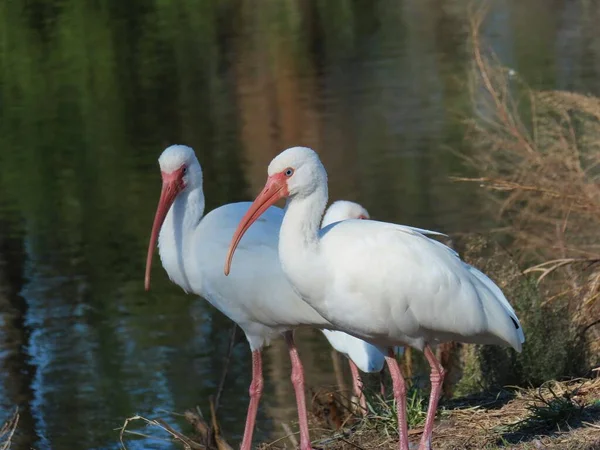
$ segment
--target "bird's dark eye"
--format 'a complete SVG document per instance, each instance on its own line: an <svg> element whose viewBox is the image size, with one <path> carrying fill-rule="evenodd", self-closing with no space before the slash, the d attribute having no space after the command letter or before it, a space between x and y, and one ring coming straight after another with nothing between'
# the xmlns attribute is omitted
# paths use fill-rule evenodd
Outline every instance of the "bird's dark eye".
<svg viewBox="0 0 600 450"><path fill-rule="evenodd" d="M187 168L185 165L182 169L182 174L184 174L184 176L187 172Z"/></svg>
<svg viewBox="0 0 600 450"><path fill-rule="evenodd" d="M284 172L286 177L291 177L293 174L294 173L294 169L292 168L287 168Z"/></svg>

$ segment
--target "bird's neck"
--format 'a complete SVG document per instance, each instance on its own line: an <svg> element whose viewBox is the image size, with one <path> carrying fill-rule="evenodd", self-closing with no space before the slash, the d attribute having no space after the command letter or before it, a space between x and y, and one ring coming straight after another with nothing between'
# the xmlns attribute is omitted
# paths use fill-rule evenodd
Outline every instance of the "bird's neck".
<svg viewBox="0 0 600 450"><path fill-rule="evenodd" d="M186 263L188 260L194 232L203 216L205 204L204 196L201 187L190 191L184 191L177 196L166 217L159 236L159 252L162 264L170 279L188 292L192 290L188 279Z"/></svg>
<svg viewBox="0 0 600 450"><path fill-rule="evenodd" d="M321 298L319 290L322 284L320 280L324 275L320 267L319 237L320 224L327 202L328 193L326 185L317 188L311 195L301 198L292 198L288 202L280 231L279 248L279 255L284 273L308 303L312 305L312 301Z"/></svg>

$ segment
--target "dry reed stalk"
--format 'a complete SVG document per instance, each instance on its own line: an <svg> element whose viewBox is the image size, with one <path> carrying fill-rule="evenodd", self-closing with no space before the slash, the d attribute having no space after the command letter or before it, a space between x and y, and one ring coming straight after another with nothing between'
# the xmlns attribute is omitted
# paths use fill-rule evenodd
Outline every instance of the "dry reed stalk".
<svg viewBox="0 0 600 450"><path fill-rule="evenodd" d="M484 15L476 12L472 24L473 65L469 85L475 109L474 117L468 120L467 138L473 150L465 159L483 176L456 180L474 182L488 190L491 212L508 225L510 239L520 261L529 267L525 272L535 274L544 285L549 302L559 298L567 300L574 325L582 327L600 318L600 225L600 99L571 92L533 90L513 71L500 65L495 59L482 51L479 31ZM600 343L599 329L595 326L596 339L589 339Z"/></svg>
<svg viewBox="0 0 600 450"><path fill-rule="evenodd" d="M0 428L0 450L8 450L11 446L13 437L17 427L19 420L19 415L18 408L16 408L13 414Z"/></svg>

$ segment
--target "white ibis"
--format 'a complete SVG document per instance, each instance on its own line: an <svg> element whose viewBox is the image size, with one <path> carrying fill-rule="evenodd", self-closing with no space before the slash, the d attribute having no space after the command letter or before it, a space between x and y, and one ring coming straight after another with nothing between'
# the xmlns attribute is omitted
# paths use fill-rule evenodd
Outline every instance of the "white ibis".
<svg viewBox="0 0 600 450"><path fill-rule="evenodd" d="M170 279L186 291L202 296L223 313L238 324L244 332L252 350L252 381L250 387L250 401L241 449L250 450L258 405L263 388L261 349L281 333L286 337L292 364L292 377L298 406L301 450L310 449L304 392L304 378L302 366L294 342L292 329L302 326L336 329L298 296L282 272L277 252L278 236L283 217L283 209L272 207L264 210L262 218L240 243L238 265L228 278L224 276L221 265L236 227L250 206L249 202L229 204L220 207L203 216L205 203L202 185L203 177L201 167L192 149L182 145L174 145L164 150L159 159L162 176L162 188L149 243L145 277L145 289L149 290L152 259L157 240L161 261Z"/></svg>
<svg viewBox="0 0 600 450"><path fill-rule="evenodd" d="M266 185L242 219L232 240L224 271L229 273L232 257L243 235L270 205L282 198L289 198L280 232L279 255L283 270L302 298L339 329L383 347L407 345L424 352L431 369L431 394L420 449L429 449L432 429L444 375L444 371L431 350L430 344L452 341L509 346L520 352L525 335L513 309L498 287L484 274L462 261L456 252L439 242L429 238L421 230L395 224L366 220L349 220L332 224L320 230L319 224L328 198L327 174L317 154L309 148L295 147L284 151L270 162ZM399 446L401 450L408 450L406 415L406 388L395 358L386 357L392 378L398 408Z"/></svg>

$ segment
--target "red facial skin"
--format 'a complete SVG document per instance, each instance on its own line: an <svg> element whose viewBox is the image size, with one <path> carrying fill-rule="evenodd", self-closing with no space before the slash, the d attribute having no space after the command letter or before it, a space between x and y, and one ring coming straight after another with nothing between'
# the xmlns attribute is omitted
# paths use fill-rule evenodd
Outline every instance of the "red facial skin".
<svg viewBox="0 0 600 450"><path fill-rule="evenodd" d="M290 177L285 173L291 169L286 169L281 172L274 174L268 178L264 188L254 201L240 222L233 236L226 259L224 271L225 275L230 274L231 262L236 249L241 239L250 226L271 206L281 199L289 196L289 191L287 185L287 179Z"/></svg>

